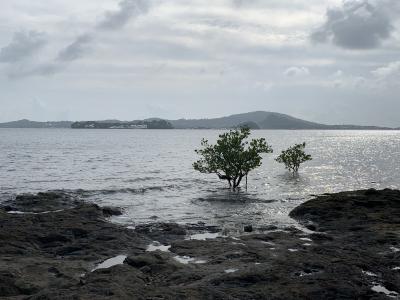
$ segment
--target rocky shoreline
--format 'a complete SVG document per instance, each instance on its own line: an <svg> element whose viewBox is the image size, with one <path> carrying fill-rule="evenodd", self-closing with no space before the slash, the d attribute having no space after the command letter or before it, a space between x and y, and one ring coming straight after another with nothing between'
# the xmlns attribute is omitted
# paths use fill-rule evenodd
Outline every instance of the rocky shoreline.
<svg viewBox="0 0 400 300"><path fill-rule="evenodd" d="M0 299L7 299L359 299L400 299L400 190L365 190L322 195L299 206L289 214L309 230L303 231L292 227L280 230L271 226L238 236L223 236L219 228L209 227L203 224L189 224L185 225L157 223L128 228L109 222L108 217L122 213L118 208L104 207L86 203L60 191L18 196L13 200L2 202L0 210Z"/></svg>

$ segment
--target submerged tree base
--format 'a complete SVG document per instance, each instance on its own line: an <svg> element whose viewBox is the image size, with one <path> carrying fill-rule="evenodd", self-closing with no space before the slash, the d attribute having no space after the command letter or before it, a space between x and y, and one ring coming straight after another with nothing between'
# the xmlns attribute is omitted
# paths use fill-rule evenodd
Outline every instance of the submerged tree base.
<svg viewBox="0 0 400 300"><path fill-rule="evenodd" d="M46 193L21 197L4 204L0 212L0 298L5 299L231 299L377 299L397 298L400 290L400 191L385 190L381 191L367 190L320 196L295 208L290 215L308 228L307 233L295 228L285 228L281 230L267 225L263 228L253 228L253 232L232 237L223 236L216 227L208 227L203 224L191 224L183 225L159 223L138 226L134 229L129 229L107 222L104 217L120 212L111 208L104 209L72 199L61 193ZM123 263L112 264L110 258L118 258L127 257ZM95 268L104 265L108 268Z"/></svg>

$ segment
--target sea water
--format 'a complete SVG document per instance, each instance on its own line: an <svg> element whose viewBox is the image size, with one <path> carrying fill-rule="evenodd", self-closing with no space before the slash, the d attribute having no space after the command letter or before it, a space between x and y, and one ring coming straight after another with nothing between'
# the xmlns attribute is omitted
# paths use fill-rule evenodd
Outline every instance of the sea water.
<svg viewBox="0 0 400 300"><path fill-rule="evenodd" d="M253 131L252 137L264 137L274 150L274 154L264 154L263 165L249 174L247 191L244 187L235 193L227 189L227 183L219 180L215 175L201 174L193 169L192 164L197 158L194 150L200 147L201 138L207 138L213 143L222 131L214 130L83 130L61 129L0 129L0 200L8 199L20 193L63 189L86 200L103 205L111 205L123 207L125 214L112 220L132 227L141 223L160 221L187 223L200 222L227 227L241 226L245 224L274 224L280 226L289 224L288 212L304 201L319 194L366 188L400 188L400 131L312 131L260 130ZM306 151L314 158L302 166L299 175L294 177L273 159L284 149L303 140L307 143Z"/></svg>

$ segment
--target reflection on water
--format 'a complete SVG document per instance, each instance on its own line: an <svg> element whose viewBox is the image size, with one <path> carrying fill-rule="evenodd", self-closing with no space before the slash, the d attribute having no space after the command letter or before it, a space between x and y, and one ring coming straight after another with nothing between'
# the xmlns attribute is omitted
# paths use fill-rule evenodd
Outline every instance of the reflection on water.
<svg viewBox="0 0 400 300"><path fill-rule="evenodd" d="M197 158L193 150L199 147L203 136L213 142L221 131L211 130L118 130L19 129L0 129L0 198L4 199L17 193L61 189L65 189L86 199L104 205L113 205L123 207L126 213L112 220L133 226L138 223L155 221L196 222L201 221L238 231L246 224L272 224L279 225L291 223L287 215L289 211L312 195L360 188L400 188L400 132L392 131L275 131L261 130L252 132L254 137L265 137L275 150L274 154L266 155L262 167L249 174L248 191L232 192L226 189L226 183L217 180L216 176L200 174L192 169L192 162ZM273 160L282 150L301 141L307 142L307 151L313 156L313 160L302 167L300 175L294 177Z"/></svg>

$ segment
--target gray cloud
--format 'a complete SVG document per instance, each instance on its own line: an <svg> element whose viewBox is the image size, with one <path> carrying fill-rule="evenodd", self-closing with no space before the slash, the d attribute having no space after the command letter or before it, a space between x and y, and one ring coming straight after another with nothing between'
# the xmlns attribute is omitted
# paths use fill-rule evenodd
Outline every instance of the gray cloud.
<svg viewBox="0 0 400 300"><path fill-rule="evenodd" d="M60 51L58 55L57 60L66 62L67 61L71 61L76 60L82 57L89 51L90 45L93 39L93 36L89 34L83 34L85 35L78 36L75 41Z"/></svg>
<svg viewBox="0 0 400 300"><path fill-rule="evenodd" d="M311 39L315 42L322 43L326 43L331 42L340 47L350 49L370 49L379 47L383 41L389 38L394 29L393 23L396 16L392 12L400 8L399 0L383 0L379 1L367 0L352 0L350 1L344 1L342 8L334 8L328 9L326 15L327 19L324 25L311 35Z"/></svg>
<svg viewBox="0 0 400 300"><path fill-rule="evenodd" d="M49 76L59 72L64 68L64 64L54 63L44 63L32 66L25 67L27 66L19 66L12 69L7 74L8 78L13 79L19 79L34 76Z"/></svg>
<svg viewBox="0 0 400 300"><path fill-rule="evenodd" d="M12 63L20 61L27 58L31 56L44 46L47 42L46 38L44 33L33 31L22 31L14 33L12 40L10 44L4 47L0 51L0 62L8 63Z"/></svg>
<svg viewBox="0 0 400 300"><path fill-rule="evenodd" d="M118 10L106 13L103 20L98 24L97 28L105 30L116 30L121 28L127 24L130 19L146 13L149 8L149 0L122 0L119 4Z"/></svg>
<svg viewBox="0 0 400 300"><path fill-rule="evenodd" d="M66 68L68 64L85 56L89 51L92 43L95 39L97 35L106 30L108 31L120 29L128 23L131 19L147 12L149 8L149 0L123 0L119 2L118 10L105 13L103 20L96 25L94 29L78 36L74 41L59 51L55 60L51 62L34 65L20 66L12 68L8 74L8 78L15 79L33 76L48 76L60 72ZM46 42L43 34L31 31L27 33L24 32L16 33L11 44L1 50L0 55L0 61L11 62L16 61L29 56L40 49Z"/></svg>
<svg viewBox="0 0 400 300"><path fill-rule="evenodd" d="M128 23L133 18L146 13L149 8L149 0L123 0L119 2L118 10L110 12L106 12L102 21L99 22L95 27L95 31L86 33L79 36L70 44L60 51L57 58L58 61L69 62L79 59L89 52L90 45L95 38L96 33L106 30L116 30L120 29Z"/></svg>

